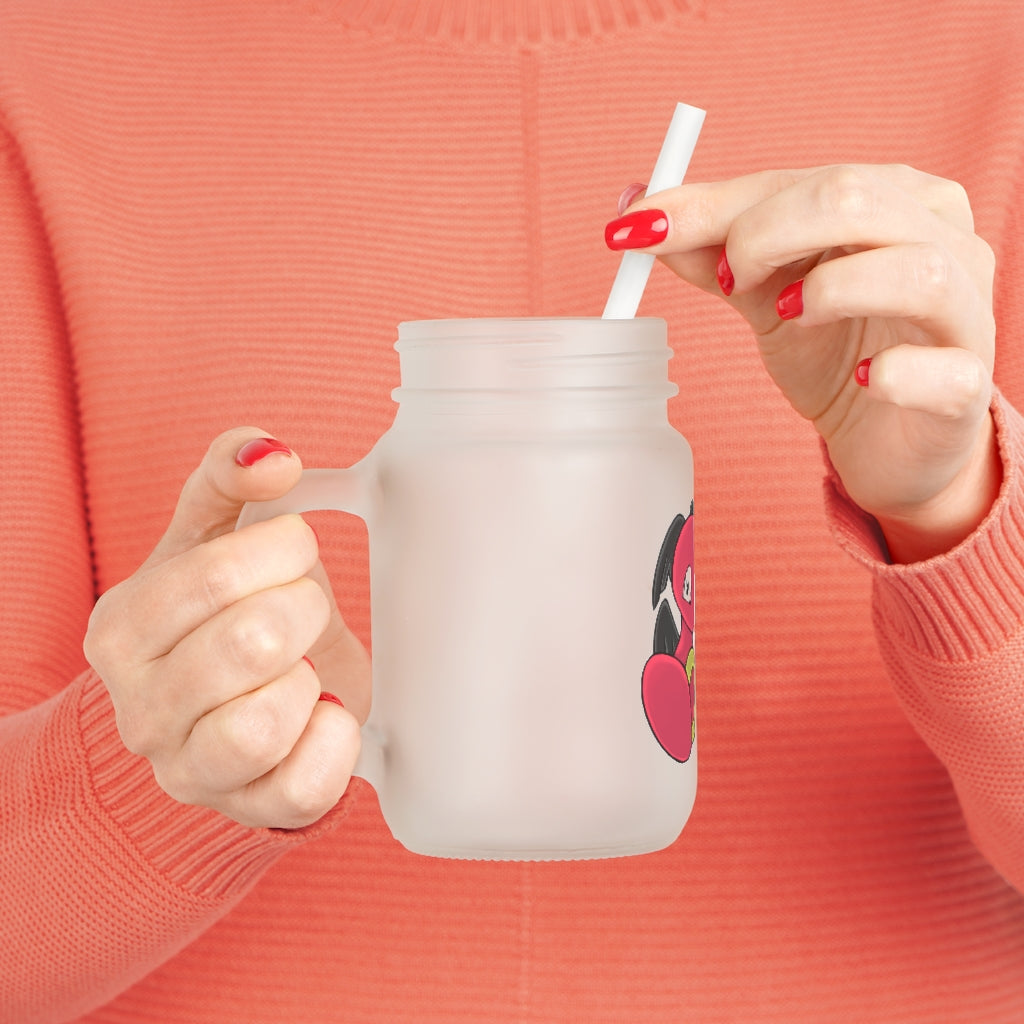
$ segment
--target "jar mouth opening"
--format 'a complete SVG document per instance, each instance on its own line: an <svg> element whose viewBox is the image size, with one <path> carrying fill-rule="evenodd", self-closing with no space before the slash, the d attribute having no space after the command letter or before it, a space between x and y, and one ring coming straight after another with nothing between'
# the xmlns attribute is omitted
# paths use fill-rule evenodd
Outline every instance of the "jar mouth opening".
<svg viewBox="0 0 1024 1024"><path fill-rule="evenodd" d="M477 317L403 321L398 326L398 339L395 347L400 351L416 344L503 343L518 341L551 341L557 339L569 344L585 344L603 351L611 350L616 344L631 349L647 347L667 338L667 322L661 318L641 317L629 319L606 319L599 317L525 317Z"/></svg>
<svg viewBox="0 0 1024 1024"><path fill-rule="evenodd" d="M453 397L464 392L495 397L585 394L592 399L638 397L639 391L664 400L678 390L668 382L667 365L673 353L667 341L667 325L662 319L606 320L599 318L473 318L458 320L411 321L400 324L396 349L400 356L401 386L395 394L396 400L420 392L445 393Z"/></svg>

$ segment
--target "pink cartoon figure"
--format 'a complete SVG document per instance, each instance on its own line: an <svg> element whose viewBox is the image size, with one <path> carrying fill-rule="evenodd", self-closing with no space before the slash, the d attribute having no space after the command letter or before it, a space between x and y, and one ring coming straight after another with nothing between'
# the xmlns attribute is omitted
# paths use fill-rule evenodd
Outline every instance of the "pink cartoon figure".
<svg viewBox="0 0 1024 1024"><path fill-rule="evenodd" d="M677 515L667 531L657 560L652 591L652 608L657 610L654 628L653 653L644 666L642 677L642 702L650 728L661 746L675 761L684 762L689 759L695 738L694 565L693 504L688 515Z"/></svg>

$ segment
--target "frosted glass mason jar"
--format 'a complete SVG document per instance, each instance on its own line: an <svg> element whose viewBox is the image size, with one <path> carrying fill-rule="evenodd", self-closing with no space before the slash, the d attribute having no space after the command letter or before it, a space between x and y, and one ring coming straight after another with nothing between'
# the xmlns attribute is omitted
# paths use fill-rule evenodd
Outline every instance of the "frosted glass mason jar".
<svg viewBox="0 0 1024 1024"><path fill-rule="evenodd" d="M410 851L428 855L484 859L579 859L637 854L661 849L676 840L692 808L696 787L693 613L693 471L690 447L667 419L669 349L664 320L526 319L421 320L399 326L400 385L394 422L366 457L351 468L309 470L282 500L247 506L239 525L285 512L335 509L361 516L368 526L371 588L373 700L357 771L374 786L391 832Z"/></svg>

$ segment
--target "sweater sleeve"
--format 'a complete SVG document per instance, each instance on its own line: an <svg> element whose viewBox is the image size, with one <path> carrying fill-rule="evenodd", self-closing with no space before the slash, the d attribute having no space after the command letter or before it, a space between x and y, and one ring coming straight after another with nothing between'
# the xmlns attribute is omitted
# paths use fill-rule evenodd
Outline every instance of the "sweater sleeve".
<svg viewBox="0 0 1024 1024"><path fill-rule="evenodd" d="M297 833L247 829L211 811L175 804L154 782L147 762L128 753L120 742L106 688L84 662L82 640L94 599L86 496L78 436L73 365L60 295L60 281L24 165L11 139L0 133L0 428L4 440L0 502L0 858L0 1018L25 1024L71 1020L106 1002L168 958L226 913L285 850L331 827L345 813L345 801L317 825Z"/></svg>
<svg viewBox="0 0 1024 1024"><path fill-rule="evenodd" d="M876 635L897 696L913 725L949 771L974 842L999 872L1016 888L1024 893L1024 473L1024 418L997 392L992 405L1004 470L1001 493L986 519L971 536L947 554L909 565L887 565L883 541L874 520L852 503L831 466L825 484L827 510L839 542L873 574L873 618Z"/></svg>

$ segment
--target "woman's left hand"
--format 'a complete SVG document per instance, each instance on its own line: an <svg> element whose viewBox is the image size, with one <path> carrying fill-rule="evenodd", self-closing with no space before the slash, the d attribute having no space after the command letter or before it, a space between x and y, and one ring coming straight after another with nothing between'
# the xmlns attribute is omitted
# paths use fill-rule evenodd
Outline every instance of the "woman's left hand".
<svg viewBox="0 0 1024 1024"><path fill-rule="evenodd" d="M789 171L767 171L719 183L684 185L638 201L608 226L605 237L612 248L641 248L656 254L683 279L725 298L752 326L765 367L793 407L815 425L851 498L880 521L893 561L915 561L947 550L966 537L986 515L1000 487L1001 469L990 411L995 335L992 301L994 259L991 248L974 233L973 215L963 187L905 166L841 166Z"/></svg>

